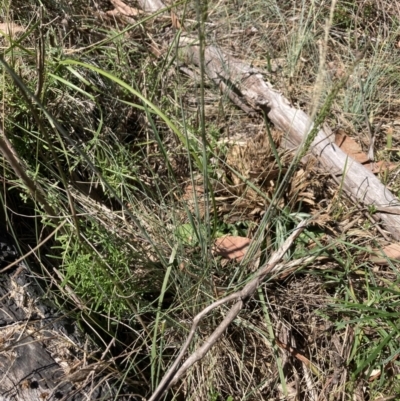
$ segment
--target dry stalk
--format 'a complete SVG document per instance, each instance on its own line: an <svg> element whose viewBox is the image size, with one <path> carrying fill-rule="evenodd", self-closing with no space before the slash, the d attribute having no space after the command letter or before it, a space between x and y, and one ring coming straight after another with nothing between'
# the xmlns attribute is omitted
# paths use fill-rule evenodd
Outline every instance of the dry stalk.
<svg viewBox="0 0 400 401"><path fill-rule="evenodd" d="M245 285L243 289L216 301L204 309L193 319L193 323L190 332L175 361L163 378L153 394L148 401L158 401L166 391L179 380L192 365L203 358L210 349L222 335L232 321L236 318L243 306L245 301L251 298L262 281L267 275L273 271L293 243L303 230L309 224L310 220L304 220L296 227L291 235L286 240L279 250L274 253L268 262L261 267L256 273L254 277ZM180 368L178 367L192 340L199 323L204 316L214 309L231 301L236 301L235 304L231 307L226 316L210 336L205 340L204 344L200 347L184 362Z"/></svg>

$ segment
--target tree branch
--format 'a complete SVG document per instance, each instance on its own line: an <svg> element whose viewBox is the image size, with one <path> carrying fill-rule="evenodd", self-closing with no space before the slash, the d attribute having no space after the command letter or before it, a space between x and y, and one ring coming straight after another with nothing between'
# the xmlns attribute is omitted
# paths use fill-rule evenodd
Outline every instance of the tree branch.
<svg viewBox="0 0 400 401"><path fill-rule="evenodd" d="M236 292L213 303L204 309L193 319L193 323L190 332L175 361L169 370L165 375L151 397L148 401L158 401L167 390L178 381L189 368L195 363L203 358L210 349L222 335L232 321L236 318L243 306L245 301L251 298L262 281L278 264L296 239L308 224L311 220L303 220L295 229L280 248L271 258L271 259L258 270L253 278L245 285L243 289ZM222 305L234 300L236 301L223 320L209 337L205 340L204 344L195 351L182 365L178 370L178 367L192 340L199 323L204 316L214 309Z"/></svg>

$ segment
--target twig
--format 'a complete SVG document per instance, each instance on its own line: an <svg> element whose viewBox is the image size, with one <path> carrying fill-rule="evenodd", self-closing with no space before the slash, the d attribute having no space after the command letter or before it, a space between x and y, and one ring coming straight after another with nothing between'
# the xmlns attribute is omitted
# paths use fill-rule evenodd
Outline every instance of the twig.
<svg viewBox="0 0 400 401"><path fill-rule="evenodd" d="M299 224L277 252L272 256L268 263L264 264L256 273L254 277L248 282L242 290L236 292L213 303L204 309L193 319L193 323L190 332L175 361L169 370L165 375L149 400L150 401L158 401L166 391L179 380L186 371L195 363L204 357L209 350L222 335L232 321L236 318L243 306L245 301L252 297L254 293L264 278L276 267L295 240L309 223L309 220L304 220ZM204 344L193 353L182 365L178 370L178 367L192 340L200 320L208 313L219 306L235 300L236 301L223 320L209 337L205 340Z"/></svg>

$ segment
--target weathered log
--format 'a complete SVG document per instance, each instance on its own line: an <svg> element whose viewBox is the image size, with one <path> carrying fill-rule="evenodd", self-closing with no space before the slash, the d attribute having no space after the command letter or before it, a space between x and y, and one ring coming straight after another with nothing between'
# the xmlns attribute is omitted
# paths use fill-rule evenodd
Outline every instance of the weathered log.
<svg viewBox="0 0 400 401"><path fill-rule="evenodd" d="M313 126L312 120L301 110L295 108L263 78L261 71L247 64L232 57L216 46L206 46L204 65L207 76L217 85L221 86L235 103L243 106L243 110L248 111L249 106L254 110L268 110L267 114L272 123L285 134L284 147L289 148L298 148L304 142ZM373 215L377 220L381 220L385 228L396 240L400 240L400 200L390 192L373 173L347 155L331 140L332 136L329 128L324 126L325 130L321 129L310 147L310 152L316 156L326 171L339 178L342 183L343 190L366 206L372 206L379 212ZM200 65L199 48L197 39L181 36L179 47L179 59L184 60L189 64ZM160 9L156 6L161 2L157 0L152 7L154 11ZM145 0L146 7L149 8L150 0Z"/></svg>
<svg viewBox="0 0 400 401"><path fill-rule="evenodd" d="M235 94L240 93L245 101L256 110L267 108L267 114L272 123L285 134L283 146L291 149L300 147L304 142L313 126L311 119L301 110L293 108L286 99L264 80L260 71L225 54L215 46L208 46L205 50L205 67L208 77L218 84L223 81L228 88L235 89ZM381 220L386 229L396 240L400 240L400 214L400 203L398 198L389 191L373 173L344 153L336 144L331 141L332 136L320 129L310 148L310 152L320 161L326 171L339 178L343 184L343 190L350 194L365 206L372 206L379 211L391 206L392 213L379 212L374 215ZM185 59L196 65L200 65L199 54L199 46L193 45L193 39L182 37L180 43L180 55L185 54ZM330 131L328 127L324 129Z"/></svg>
<svg viewBox="0 0 400 401"><path fill-rule="evenodd" d="M54 389L54 399L60 398L64 395L71 392L71 383L57 387L63 375L61 368L50 355L44 346L51 330L42 330L42 341L38 341L32 333L39 329L40 321L45 321L46 319L37 315L33 310L29 292L25 288L28 284L25 268L21 266L15 270L2 274L0 285L1 308L0 313L0 329L2 345L0 349L0 400L41 400L49 398Z"/></svg>
<svg viewBox="0 0 400 401"><path fill-rule="evenodd" d="M102 372L106 363L86 365L83 363L82 340L69 320L65 318L51 304L45 303L40 295L40 291L23 263L8 270L7 264L17 258L17 253L2 229L0 223L0 269L7 269L0 275L0 401L40 401L61 400L78 401L99 399L106 400L114 400L118 392L118 386L113 386L113 378ZM138 398L126 395L117 399L133 400Z"/></svg>

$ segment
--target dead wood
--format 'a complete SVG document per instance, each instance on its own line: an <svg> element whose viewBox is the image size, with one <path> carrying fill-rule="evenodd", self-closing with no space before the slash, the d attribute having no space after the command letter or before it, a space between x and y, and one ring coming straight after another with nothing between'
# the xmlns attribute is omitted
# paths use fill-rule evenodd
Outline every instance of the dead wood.
<svg viewBox="0 0 400 401"><path fill-rule="evenodd" d="M10 275L3 275L0 287L1 307L0 314L1 338L2 346L0 350L0 392L2 400L24 400L37 401L45 399L60 399L73 392L73 384L66 382L62 383L64 374L60 366L45 347L54 336L54 323L51 318L47 319L37 313L31 293L24 288L29 284L24 267L20 267ZM48 327L39 329L41 322L47 322Z"/></svg>
<svg viewBox="0 0 400 401"><path fill-rule="evenodd" d="M267 115L276 127L285 133L283 146L290 149L299 148L304 142L313 127L311 119L301 110L293 108L283 96L272 88L270 84L265 81L260 71L223 53L220 49L214 46L208 46L205 50L205 67L208 77L218 84L223 81L228 87L236 89L235 93L240 93L246 103L256 110L267 109ZM333 141L333 136L329 128L325 126L325 130L320 129L309 150L320 162L326 171L340 179L342 184L342 189L356 198L358 202L366 206L373 206L378 210L388 207L400 211L400 203L398 198L389 191L373 173L344 153ZM386 229L396 240L400 240L400 215L379 212L373 216L381 221ZM182 37L180 43L180 55L185 54L185 60L199 66L199 47L194 44L193 39Z"/></svg>
<svg viewBox="0 0 400 401"><path fill-rule="evenodd" d="M220 338L229 325L237 316L243 307L245 301L251 298L260 284L267 275L274 271L285 254L310 221L304 220L298 225L277 252L274 253L269 261L258 270L253 278L245 285L243 289L216 301L204 309L193 319L193 323L190 332L175 361L166 374L149 400L150 401L158 401L166 391L179 380L192 365L204 357L209 350ZM205 340L203 345L196 350L179 368L179 365L187 350L194 336L196 330L202 318L214 309L231 301L236 301L227 313L223 320L209 337Z"/></svg>
<svg viewBox="0 0 400 401"><path fill-rule="evenodd" d="M207 75L215 84L228 91L228 95L234 93L235 103L248 113L249 108L259 111L266 110L268 117L275 126L285 134L283 146L290 149L299 148L305 141L313 126L312 120L302 111L291 106L288 100L275 90L265 81L261 71L250 66L246 63L232 57L216 46L206 46L205 51L205 70ZM379 212L373 215L376 221L380 220L385 228L395 240L400 240L400 218L398 214L400 210L400 204L399 199L389 191L373 173L344 153L334 142L332 133L329 127L325 126L318 133L310 148L310 152L318 159L325 170L340 180L342 189L352 196L365 206L372 206ZM200 65L200 48L197 39L181 36L179 47L179 59L189 64ZM160 10L159 0L152 5L154 11ZM148 8L152 0L145 0L143 5ZM384 208L390 208L391 213L386 213Z"/></svg>
<svg viewBox="0 0 400 401"><path fill-rule="evenodd" d="M41 290L35 283L24 264L20 262L13 268L6 268L19 257L5 232L4 227L0 222L0 268L4 268L0 278L0 401L26 401L61 400L75 401L95 399L114 400L119 389L106 371L107 366L105 362L91 364L84 363L83 348L83 340L76 331L72 322L64 317L52 304L42 301ZM136 397L124 396L118 399L128 400Z"/></svg>

